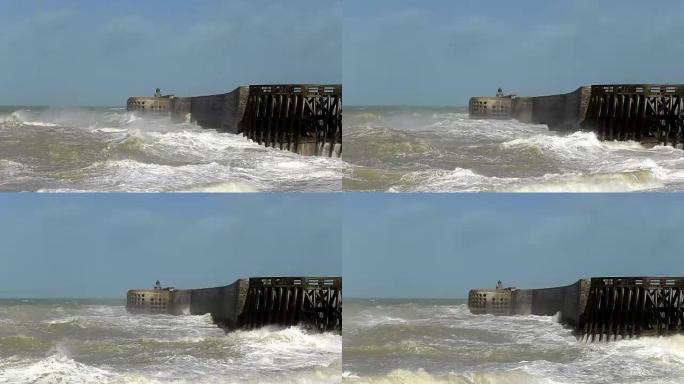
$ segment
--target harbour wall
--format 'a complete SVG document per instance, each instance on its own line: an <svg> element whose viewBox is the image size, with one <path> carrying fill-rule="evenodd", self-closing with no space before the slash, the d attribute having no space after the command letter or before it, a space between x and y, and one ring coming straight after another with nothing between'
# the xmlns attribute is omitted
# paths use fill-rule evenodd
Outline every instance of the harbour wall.
<svg viewBox="0 0 684 384"><path fill-rule="evenodd" d="M500 119L515 119L523 123L540 124L546 124L552 130L572 131L580 129L580 124L584 121L591 92L591 87L582 86L573 92L563 94L532 97L519 97L515 96L497 97L472 97L469 102L469 111L471 118Z"/></svg>
<svg viewBox="0 0 684 384"><path fill-rule="evenodd" d="M304 85L263 85L241 86L228 93L204 96L184 97L169 96L159 97L130 97L127 102L127 110L160 115L167 114L174 123L193 122L202 127L234 134L241 134L262 145L290 151L307 156L319 156L340 157L342 149L342 112L341 85Z"/></svg>
<svg viewBox="0 0 684 384"><path fill-rule="evenodd" d="M190 97L175 97L171 99L170 108L170 114L172 121L176 123L189 122L194 122L205 128L216 129L220 131L236 134L240 133L239 124L244 114L249 92L249 87L241 86L228 93L213 95Z"/></svg>
<svg viewBox="0 0 684 384"><path fill-rule="evenodd" d="M524 123L545 124L552 130L569 132L578 131L594 132L599 139L614 141L635 140L647 146L660 145L669 145L679 148L684 148L684 84L607 84L603 85L582 86L572 93L545 96L531 97L502 96L498 97L472 97L469 102L469 113L471 118L480 119L501 119L512 118Z"/></svg>
<svg viewBox="0 0 684 384"><path fill-rule="evenodd" d="M138 313L161 313L177 315L189 314L196 315L211 314L214 321L229 328L237 328L240 324L240 317L243 312L246 299L246 294L250 281L246 279L239 279L233 283L225 286L199 289L176 289L172 288L156 289L136 289L127 291L127 311Z"/></svg>
<svg viewBox="0 0 684 384"><path fill-rule="evenodd" d="M227 329L245 328L250 329L273 324L280 325L295 325L300 324L323 331L341 331L342 321L342 292L341 277L257 277L248 279L239 279L230 285L197 289L178 289L172 288L150 289L132 289L127 292L127 311L134 313L184 315L198 315L211 314L213 321Z"/></svg>
<svg viewBox="0 0 684 384"><path fill-rule="evenodd" d="M560 313L560 320L566 324L577 325L587 303L590 280L582 279L571 285L540 289L523 289L513 288L491 289L474 289L469 292L468 301L469 308L473 314L521 315L532 315L549 316Z"/></svg>
<svg viewBox="0 0 684 384"><path fill-rule="evenodd" d="M517 315L536 315L549 316L559 313L559 321L573 328L578 338L594 341L605 341L644 336L663 336L684 333L684 277L596 277L589 279L582 279L571 285L560 287L537 289L502 288L498 289L474 289L469 292L468 305L472 314Z"/></svg>

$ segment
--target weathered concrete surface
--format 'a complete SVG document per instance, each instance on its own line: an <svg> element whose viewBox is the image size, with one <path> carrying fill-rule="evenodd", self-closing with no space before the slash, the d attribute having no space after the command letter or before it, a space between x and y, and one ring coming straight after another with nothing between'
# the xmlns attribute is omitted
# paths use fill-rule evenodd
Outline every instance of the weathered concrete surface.
<svg viewBox="0 0 684 384"><path fill-rule="evenodd" d="M221 287L198 289L194 289L190 290L190 302L189 308L190 314L195 315L211 314L214 322L221 324L230 329L236 328L240 326L240 318L244 311L246 296L249 285L247 279L240 279L232 284Z"/></svg>
<svg viewBox="0 0 684 384"><path fill-rule="evenodd" d="M475 314L522 315L554 315L560 312L560 321L574 326L578 323L586 305L590 283L590 279L582 279L569 286L539 289L522 289L514 288L492 289L474 289L469 292L468 303L470 311Z"/></svg>
<svg viewBox="0 0 684 384"><path fill-rule="evenodd" d="M536 124L547 124L551 130L558 130L571 131L580 129L580 125L585 118L591 92L591 87L583 86L573 92L565 94L531 97L519 97L515 96L505 97L474 97L469 100L469 113L472 118L485 118L508 119L513 118L521 122ZM487 109L481 108L485 102Z"/></svg>
<svg viewBox="0 0 684 384"><path fill-rule="evenodd" d="M526 111L522 105L514 108L520 114L518 119L522 122L538 124L546 124L552 130L575 131L580 129L580 125L585 117L590 95L591 87L580 87L575 91L567 94L533 97L531 97L532 105L531 111ZM530 117L529 121L522 120L526 115ZM524 105L529 106L529 104L523 101Z"/></svg>
<svg viewBox="0 0 684 384"><path fill-rule="evenodd" d="M169 111L171 120L176 123L182 123L191 121L191 97L172 97L170 100Z"/></svg>
<svg viewBox="0 0 684 384"><path fill-rule="evenodd" d="M146 113L161 114L168 114L170 106L170 100L172 96L165 96L161 97L132 97L128 98L127 103L127 111L138 111Z"/></svg>
<svg viewBox="0 0 684 384"><path fill-rule="evenodd" d="M232 91L224 94L188 97L165 96L161 97L130 97L127 102L127 111L156 112L160 114L168 114L173 122L177 123L188 122L195 122L202 127L214 129L235 134L239 133L239 124L243 118L249 94L249 87L239 86Z"/></svg>
<svg viewBox="0 0 684 384"><path fill-rule="evenodd" d="M190 97L184 99L189 99L189 109L185 100L177 105L172 104L171 111L172 120L176 122L182 122L186 120L186 115L190 113L190 121L195 122L202 127L216 129L221 131L235 134L239 133L239 124L243 118L249 93L249 88L241 86L228 93L215 95Z"/></svg>
<svg viewBox="0 0 684 384"><path fill-rule="evenodd" d="M486 119L510 119L512 113L514 97L510 96L504 97L474 97L469 100L469 113L471 118Z"/></svg>
<svg viewBox="0 0 684 384"><path fill-rule="evenodd" d="M239 326L239 319L243 312L249 283L247 279L239 279L232 284L226 286L198 289L179 290L174 288L156 289L143 289L129 290L127 294L127 309L131 312L148 313L189 314L196 315L211 314L214 321L229 328L235 328Z"/></svg>

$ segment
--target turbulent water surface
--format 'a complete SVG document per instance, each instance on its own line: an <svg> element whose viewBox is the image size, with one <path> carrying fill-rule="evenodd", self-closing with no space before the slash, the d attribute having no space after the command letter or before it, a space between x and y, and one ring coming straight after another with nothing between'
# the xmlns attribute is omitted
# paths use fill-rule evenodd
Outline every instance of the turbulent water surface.
<svg viewBox="0 0 684 384"><path fill-rule="evenodd" d="M0 301L0 383L286 383L332 383L341 381L341 336L337 334L311 334L298 328L277 329L269 328L252 331L225 332L212 324L210 316L132 315L126 313L123 303L115 301L13 300Z"/></svg>
<svg viewBox="0 0 684 384"><path fill-rule="evenodd" d="M25 107L0 107L0 191L339 191L346 166L342 160L322 157L305 157L286 151L262 147L241 136L204 129L192 124L172 124L169 118L145 118L120 108L88 108L64 109Z"/></svg>
<svg viewBox="0 0 684 384"><path fill-rule="evenodd" d="M410 191L589 191L684 190L684 150L661 146L648 149L635 142L600 142L593 133L580 132L564 135L549 131L546 125L523 124L513 120L470 120L465 108L397 108L347 107L344 119L344 158L354 166L348 170L343 183L345 190Z"/></svg>
<svg viewBox="0 0 684 384"><path fill-rule="evenodd" d="M470 315L464 300L346 300L343 339L344 381L354 383L549 383L684 383L684 335L664 338L646 338L605 343L581 343L553 317Z"/></svg>

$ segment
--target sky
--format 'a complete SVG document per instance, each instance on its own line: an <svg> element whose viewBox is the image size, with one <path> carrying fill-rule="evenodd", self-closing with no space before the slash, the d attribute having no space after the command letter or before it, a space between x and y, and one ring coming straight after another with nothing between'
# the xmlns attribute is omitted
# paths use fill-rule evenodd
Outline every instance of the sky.
<svg viewBox="0 0 684 384"><path fill-rule="evenodd" d="M163 93L184 96L224 93L240 85L278 83L341 83L341 0L297 0L279 1L257 0L209 0L187 1L181 0L115 1L67 0L0 1L0 105L41 105L72 106L91 105L122 106L130 95L152 95L158 86Z"/></svg>
<svg viewBox="0 0 684 384"><path fill-rule="evenodd" d="M664 0L656 3L639 0L612 1L600 0L527 0L520 1L438 0L423 1L402 0L344 0L343 5L343 79L346 105L404 105L465 106L470 96L493 95L500 86L505 92L529 96L570 92L582 85L610 83L684 83L681 64L684 59L684 23L680 22L684 9L684 1Z"/></svg>
<svg viewBox="0 0 684 384"><path fill-rule="evenodd" d="M164 286L182 288L202 288L229 284L242 277L267 276L339 276L341 272L341 237L340 196L335 194L66 194L49 195L29 194L0 194L0 298L124 298L128 288L151 288L158 278Z"/></svg>
<svg viewBox="0 0 684 384"><path fill-rule="evenodd" d="M346 298L466 298L469 288L493 288L499 279L507 286L523 288L544 288L571 284L581 278L596 276L682 276L684 272L681 234L684 227L684 194L627 194L345 194L343 210L343 274Z"/></svg>

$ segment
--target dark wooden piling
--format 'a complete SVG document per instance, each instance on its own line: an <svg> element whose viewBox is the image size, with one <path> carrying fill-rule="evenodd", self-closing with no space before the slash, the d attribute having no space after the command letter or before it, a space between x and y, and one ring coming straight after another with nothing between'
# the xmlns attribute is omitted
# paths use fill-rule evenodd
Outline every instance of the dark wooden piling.
<svg viewBox="0 0 684 384"><path fill-rule="evenodd" d="M284 149L303 154L331 156L340 155L342 140L342 85L251 85L249 89L249 94L245 113L240 130L243 135L260 144L270 147Z"/></svg>
<svg viewBox="0 0 684 384"><path fill-rule="evenodd" d="M660 277L613 277L609 278L592 278L586 307L576 328L579 337L585 340L613 340L637 337L644 335L670 335L684 332L684 319L682 290L684 289L684 278Z"/></svg>
<svg viewBox="0 0 684 384"><path fill-rule="evenodd" d="M682 116L682 112L684 105L684 85L676 85L629 84L625 85L596 85L592 86L586 115L580 126L582 130L593 131L603 140L633 140L656 144L668 145L679 147L684 146L684 120Z"/></svg>
<svg viewBox="0 0 684 384"><path fill-rule="evenodd" d="M243 328L252 329L272 324L285 325L294 325L301 324L322 331L341 331L342 323L342 283L340 277L300 278L285 277L281 278L250 278L249 283L249 288L241 321Z"/></svg>
<svg viewBox="0 0 684 384"><path fill-rule="evenodd" d="M331 331L342 332L342 277L258 277L260 278L239 279L230 285L208 288L178 290L173 288L155 289L136 289L128 291L126 307L128 311L136 313L158 313L202 315L207 313L211 314L213 321L228 330L239 328L250 329L271 325L287 326L300 325L320 331Z"/></svg>

